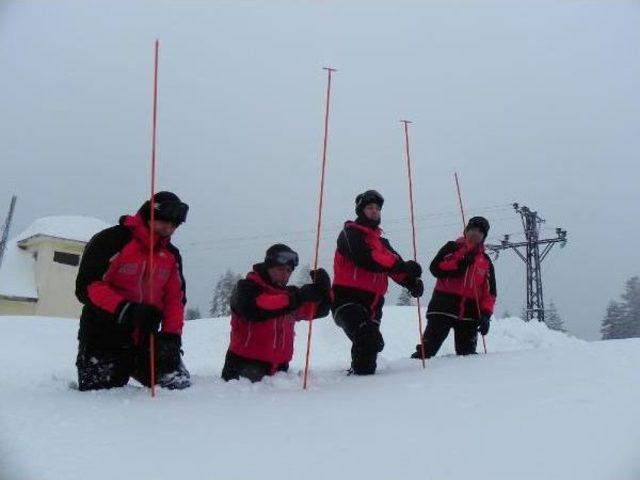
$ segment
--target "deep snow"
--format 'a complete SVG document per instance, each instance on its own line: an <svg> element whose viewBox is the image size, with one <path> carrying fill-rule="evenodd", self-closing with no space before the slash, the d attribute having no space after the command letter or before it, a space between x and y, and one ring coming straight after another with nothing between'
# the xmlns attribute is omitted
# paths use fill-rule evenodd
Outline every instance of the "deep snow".
<svg viewBox="0 0 640 480"><path fill-rule="evenodd" d="M226 318L190 321L185 327L185 362L192 372L194 387L182 392L159 391L155 399L132 381L128 387L109 391L81 393L68 388L75 377L76 320L29 317L0 317L3 345L0 351L0 479L254 479L390 479L410 477L424 479L640 479L640 339L588 343L546 329L544 325L509 319L494 321L488 340L489 354L463 358L451 356L452 346L448 340L440 357L429 361L425 371L418 361L407 359L417 337L416 310L406 307L386 308L383 330L387 343L377 376L362 378L344 376L348 363L348 344L329 318L314 322L311 389L302 392L299 371L303 361L306 324L298 324L297 354L290 372L253 385L245 381L225 383L218 379L230 329Z"/></svg>

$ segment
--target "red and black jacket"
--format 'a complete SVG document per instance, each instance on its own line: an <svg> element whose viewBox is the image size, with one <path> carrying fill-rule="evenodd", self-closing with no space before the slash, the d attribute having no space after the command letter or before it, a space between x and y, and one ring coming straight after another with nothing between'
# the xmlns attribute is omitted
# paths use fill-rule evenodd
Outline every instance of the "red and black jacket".
<svg viewBox="0 0 640 480"><path fill-rule="evenodd" d="M231 312L231 329L229 350L235 354L245 358L271 363L273 374L279 365L287 363L292 359L295 333L294 326L296 321L323 317L328 314L330 306L329 297L321 302L308 302L300 303L297 298L297 287L282 287L274 285L270 280L264 264L256 264L248 275L237 283L230 300Z"/></svg>
<svg viewBox="0 0 640 480"><path fill-rule="evenodd" d="M371 319L379 321L382 316L382 309L384 302L384 296L387 291L389 277L401 285L408 287L415 280L397 270L402 261L400 255L392 248L387 239L383 238L381 229L365 225L358 222L347 221L337 239L337 247L334 258L334 271L333 290L334 300L332 308L334 312L343 305L350 303L358 303L364 306L369 311Z"/></svg>
<svg viewBox="0 0 640 480"><path fill-rule="evenodd" d="M430 271L437 280L431 301L428 306L427 316L441 314L455 319L472 320L478 320L481 315L492 316L496 300L497 292L494 268L490 258L486 253L483 245L476 247L473 262L467 266L461 265L461 261L470 251L464 238L449 242L442 247L430 265Z"/></svg>
<svg viewBox="0 0 640 480"><path fill-rule="evenodd" d="M128 301L152 304L163 311L162 332L181 335L184 322L184 307L186 303L185 284L180 253L168 238L157 238L154 250L154 270L151 276L149 270L150 231L142 218L138 215L121 217L119 224L98 233L89 241L84 252L76 281L76 296L83 305L78 337L80 341L95 348L118 348L136 343L138 334L125 327L118 321L123 308ZM149 301L152 294L153 302Z"/></svg>

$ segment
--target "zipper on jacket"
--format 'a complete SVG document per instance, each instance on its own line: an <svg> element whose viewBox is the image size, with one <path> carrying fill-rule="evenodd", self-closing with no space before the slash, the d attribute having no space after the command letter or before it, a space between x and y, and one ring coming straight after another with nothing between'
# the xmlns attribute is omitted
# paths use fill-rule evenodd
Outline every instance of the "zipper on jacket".
<svg viewBox="0 0 640 480"><path fill-rule="evenodd" d="M246 339L244 345L245 348L249 346L248 345L250 341L252 333L252 323L250 322L246 322L248 323L247 334Z"/></svg>
<svg viewBox="0 0 640 480"><path fill-rule="evenodd" d="M278 317L274 319L274 332L273 349L276 350L277 346L277 339L278 335L277 331Z"/></svg>
<svg viewBox="0 0 640 480"><path fill-rule="evenodd" d="M146 261L143 261L139 283L139 293L140 303L143 303L144 298L143 295L143 285L144 277L146 269Z"/></svg>
<svg viewBox="0 0 640 480"><path fill-rule="evenodd" d="M463 288L462 292L460 305L459 310L459 319L461 320L464 318L465 308L466 295L465 294L466 289L468 272L469 268L467 267L466 271L465 269L465 274L463 284Z"/></svg>

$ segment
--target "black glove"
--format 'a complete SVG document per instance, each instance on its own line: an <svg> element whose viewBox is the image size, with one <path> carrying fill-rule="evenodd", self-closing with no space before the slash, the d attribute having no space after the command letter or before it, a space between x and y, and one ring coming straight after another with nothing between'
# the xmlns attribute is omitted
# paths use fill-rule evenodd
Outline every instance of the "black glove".
<svg viewBox="0 0 640 480"><path fill-rule="evenodd" d="M300 304L307 302L320 302L324 300L326 293L319 285L314 283L305 285L299 288L297 295L297 299Z"/></svg>
<svg viewBox="0 0 640 480"><path fill-rule="evenodd" d="M468 268L470 266L474 263L476 255L476 251L471 251L473 252L468 252L465 256L460 259L458 263L459 268L464 269Z"/></svg>
<svg viewBox="0 0 640 480"><path fill-rule="evenodd" d="M400 265L400 270L405 273L409 276L415 278L419 278L422 274L422 267L416 262L412 260L408 260L410 261L403 262L401 266Z"/></svg>
<svg viewBox="0 0 640 480"><path fill-rule="evenodd" d="M423 295L424 291L424 285L421 279L417 278L413 284L408 287L408 289L412 297L417 298L421 297Z"/></svg>
<svg viewBox="0 0 640 480"><path fill-rule="evenodd" d="M478 332L482 335L484 336L488 334L490 327L490 315L484 314L482 314L480 320L478 327Z"/></svg>
<svg viewBox="0 0 640 480"><path fill-rule="evenodd" d="M319 269L310 271L310 276L314 284L326 295L327 295L331 288L331 280L329 275L325 269L319 268Z"/></svg>
<svg viewBox="0 0 640 480"><path fill-rule="evenodd" d="M144 333L148 334L157 332L163 319L163 313L154 306L146 304L132 302L128 302L123 307L121 315L122 316L121 323L133 329L138 328Z"/></svg>
<svg viewBox="0 0 640 480"><path fill-rule="evenodd" d="M156 349L156 362L159 371L173 371L177 369L180 362L180 358L183 353L181 349L181 338L178 334L162 333L157 334Z"/></svg>
<svg viewBox="0 0 640 480"><path fill-rule="evenodd" d="M288 292L290 300L289 310L293 310L299 307L302 302L300 295L300 288L296 286L291 285L286 287L286 291Z"/></svg>

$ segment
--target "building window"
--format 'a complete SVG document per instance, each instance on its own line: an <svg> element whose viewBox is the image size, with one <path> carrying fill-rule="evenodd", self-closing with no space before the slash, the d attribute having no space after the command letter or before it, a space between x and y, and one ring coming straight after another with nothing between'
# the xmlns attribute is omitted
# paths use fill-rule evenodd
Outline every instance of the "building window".
<svg viewBox="0 0 640 480"><path fill-rule="evenodd" d="M54 255L53 260L58 263L74 266L78 266L80 261L80 255L76 254L72 254L64 252L54 251Z"/></svg>

